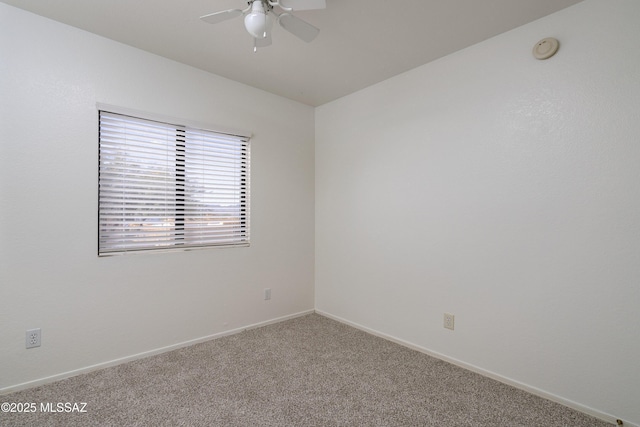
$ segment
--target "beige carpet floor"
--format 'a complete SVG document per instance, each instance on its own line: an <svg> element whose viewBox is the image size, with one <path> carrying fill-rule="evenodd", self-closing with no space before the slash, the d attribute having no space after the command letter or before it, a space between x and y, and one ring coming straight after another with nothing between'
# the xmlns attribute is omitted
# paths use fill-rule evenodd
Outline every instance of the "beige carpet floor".
<svg viewBox="0 0 640 427"><path fill-rule="evenodd" d="M94 372L0 397L0 402L35 402L39 409L34 413L0 413L0 426L488 426L601 427L609 424L563 406L318 315L313 314ZM42 402L59 403L86 403L85 412L41 412L39 406Z"/></svg>

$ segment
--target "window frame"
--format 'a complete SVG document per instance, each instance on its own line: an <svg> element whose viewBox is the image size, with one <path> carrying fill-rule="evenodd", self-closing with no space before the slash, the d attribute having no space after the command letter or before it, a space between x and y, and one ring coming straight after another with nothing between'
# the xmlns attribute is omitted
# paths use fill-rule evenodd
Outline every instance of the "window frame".
<svg viewBox="0 0 640 427"><path fill-rule="evenodd" d="M97 103L98 146L98 235L97 247L99 257L129 254L152 253L199 250L218 248L245 247L250 246L250 163L251 133L226 129L222 131L219 127L183 120ZM173 232L173 238L166 239L162 245L154 241L144 247L130 247L123 243L119 248L115 248L115 243L107 247L103 244L104 230L102 192L103 147L101 118L103 112L112 115L127 116L135 120L153 122L175 129L175 139L172 145L167 145L167 152L171 151L171 146L175 151L175 217L172 225L166 226ZM206 135L215 135L225 138L237 139L240 147L238 157L241 163L240 172L228 176L237 181L235 189L239 201L235 215L239 237L225 242L194 243L201 232L197 231L197 226L191 228L190 237L185 237L185 225L190 219L197 218L199 214L188 215L185 202L188 195L194 196L185 187L187 171L196 160L189 160L185 155L187 145L196 144L186 136L190 133L200 133ZM207 212L211 215L215 212L213 208ZM150 213L141 209L141 215ZM234 229L225 225L224 230ZM200 169L205 169L204 162ZM143 233L137 237L142 238Z"/></svg>

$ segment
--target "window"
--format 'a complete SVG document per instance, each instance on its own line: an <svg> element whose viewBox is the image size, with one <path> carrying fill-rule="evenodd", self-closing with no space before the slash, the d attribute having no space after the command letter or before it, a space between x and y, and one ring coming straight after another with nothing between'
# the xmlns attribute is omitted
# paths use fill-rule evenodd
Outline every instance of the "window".
<svg viewBox="0 0 640 427"><path fill-rule="evenodd" d="M248 246L249 239L249 138L144 119L99 110L99 255L107 255L136 251L196 248L219 246Z"/></svg>

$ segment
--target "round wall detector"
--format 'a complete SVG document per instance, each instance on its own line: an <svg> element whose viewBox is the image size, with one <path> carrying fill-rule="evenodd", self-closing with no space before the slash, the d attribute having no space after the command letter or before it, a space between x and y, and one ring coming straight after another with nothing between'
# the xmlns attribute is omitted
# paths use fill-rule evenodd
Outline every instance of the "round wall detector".
<svg viewBox="0 0 640 427"><path fill-rule="evenodd" d="M535 45L533 49L533 54L536 59L542 60L547 59L553 56L557 52L559 47L559 43L557 39L553 38L544 38Z"/></svg>

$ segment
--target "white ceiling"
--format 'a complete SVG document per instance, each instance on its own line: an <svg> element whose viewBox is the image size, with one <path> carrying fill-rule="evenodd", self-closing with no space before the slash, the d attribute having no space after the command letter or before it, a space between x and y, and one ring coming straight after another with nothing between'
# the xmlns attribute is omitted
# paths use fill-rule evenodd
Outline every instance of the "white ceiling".
<svg viewBox="0 0 640 427"><path fill-rule="evenodd" d="M313 106L318 106L366 87L574 4L582 0L327 0L326 10L296 12L295 15L321 29L319 36L309 45L277 26L273 28L273 46L253 51L253 40L245 31L241 17L215 25L202 22L198 16L222 10L244 8L247 0L1 0L6 3L147 51ZM550 34L539 34L542 39ZM539 40L531 40L532 46Z"/></svg>

